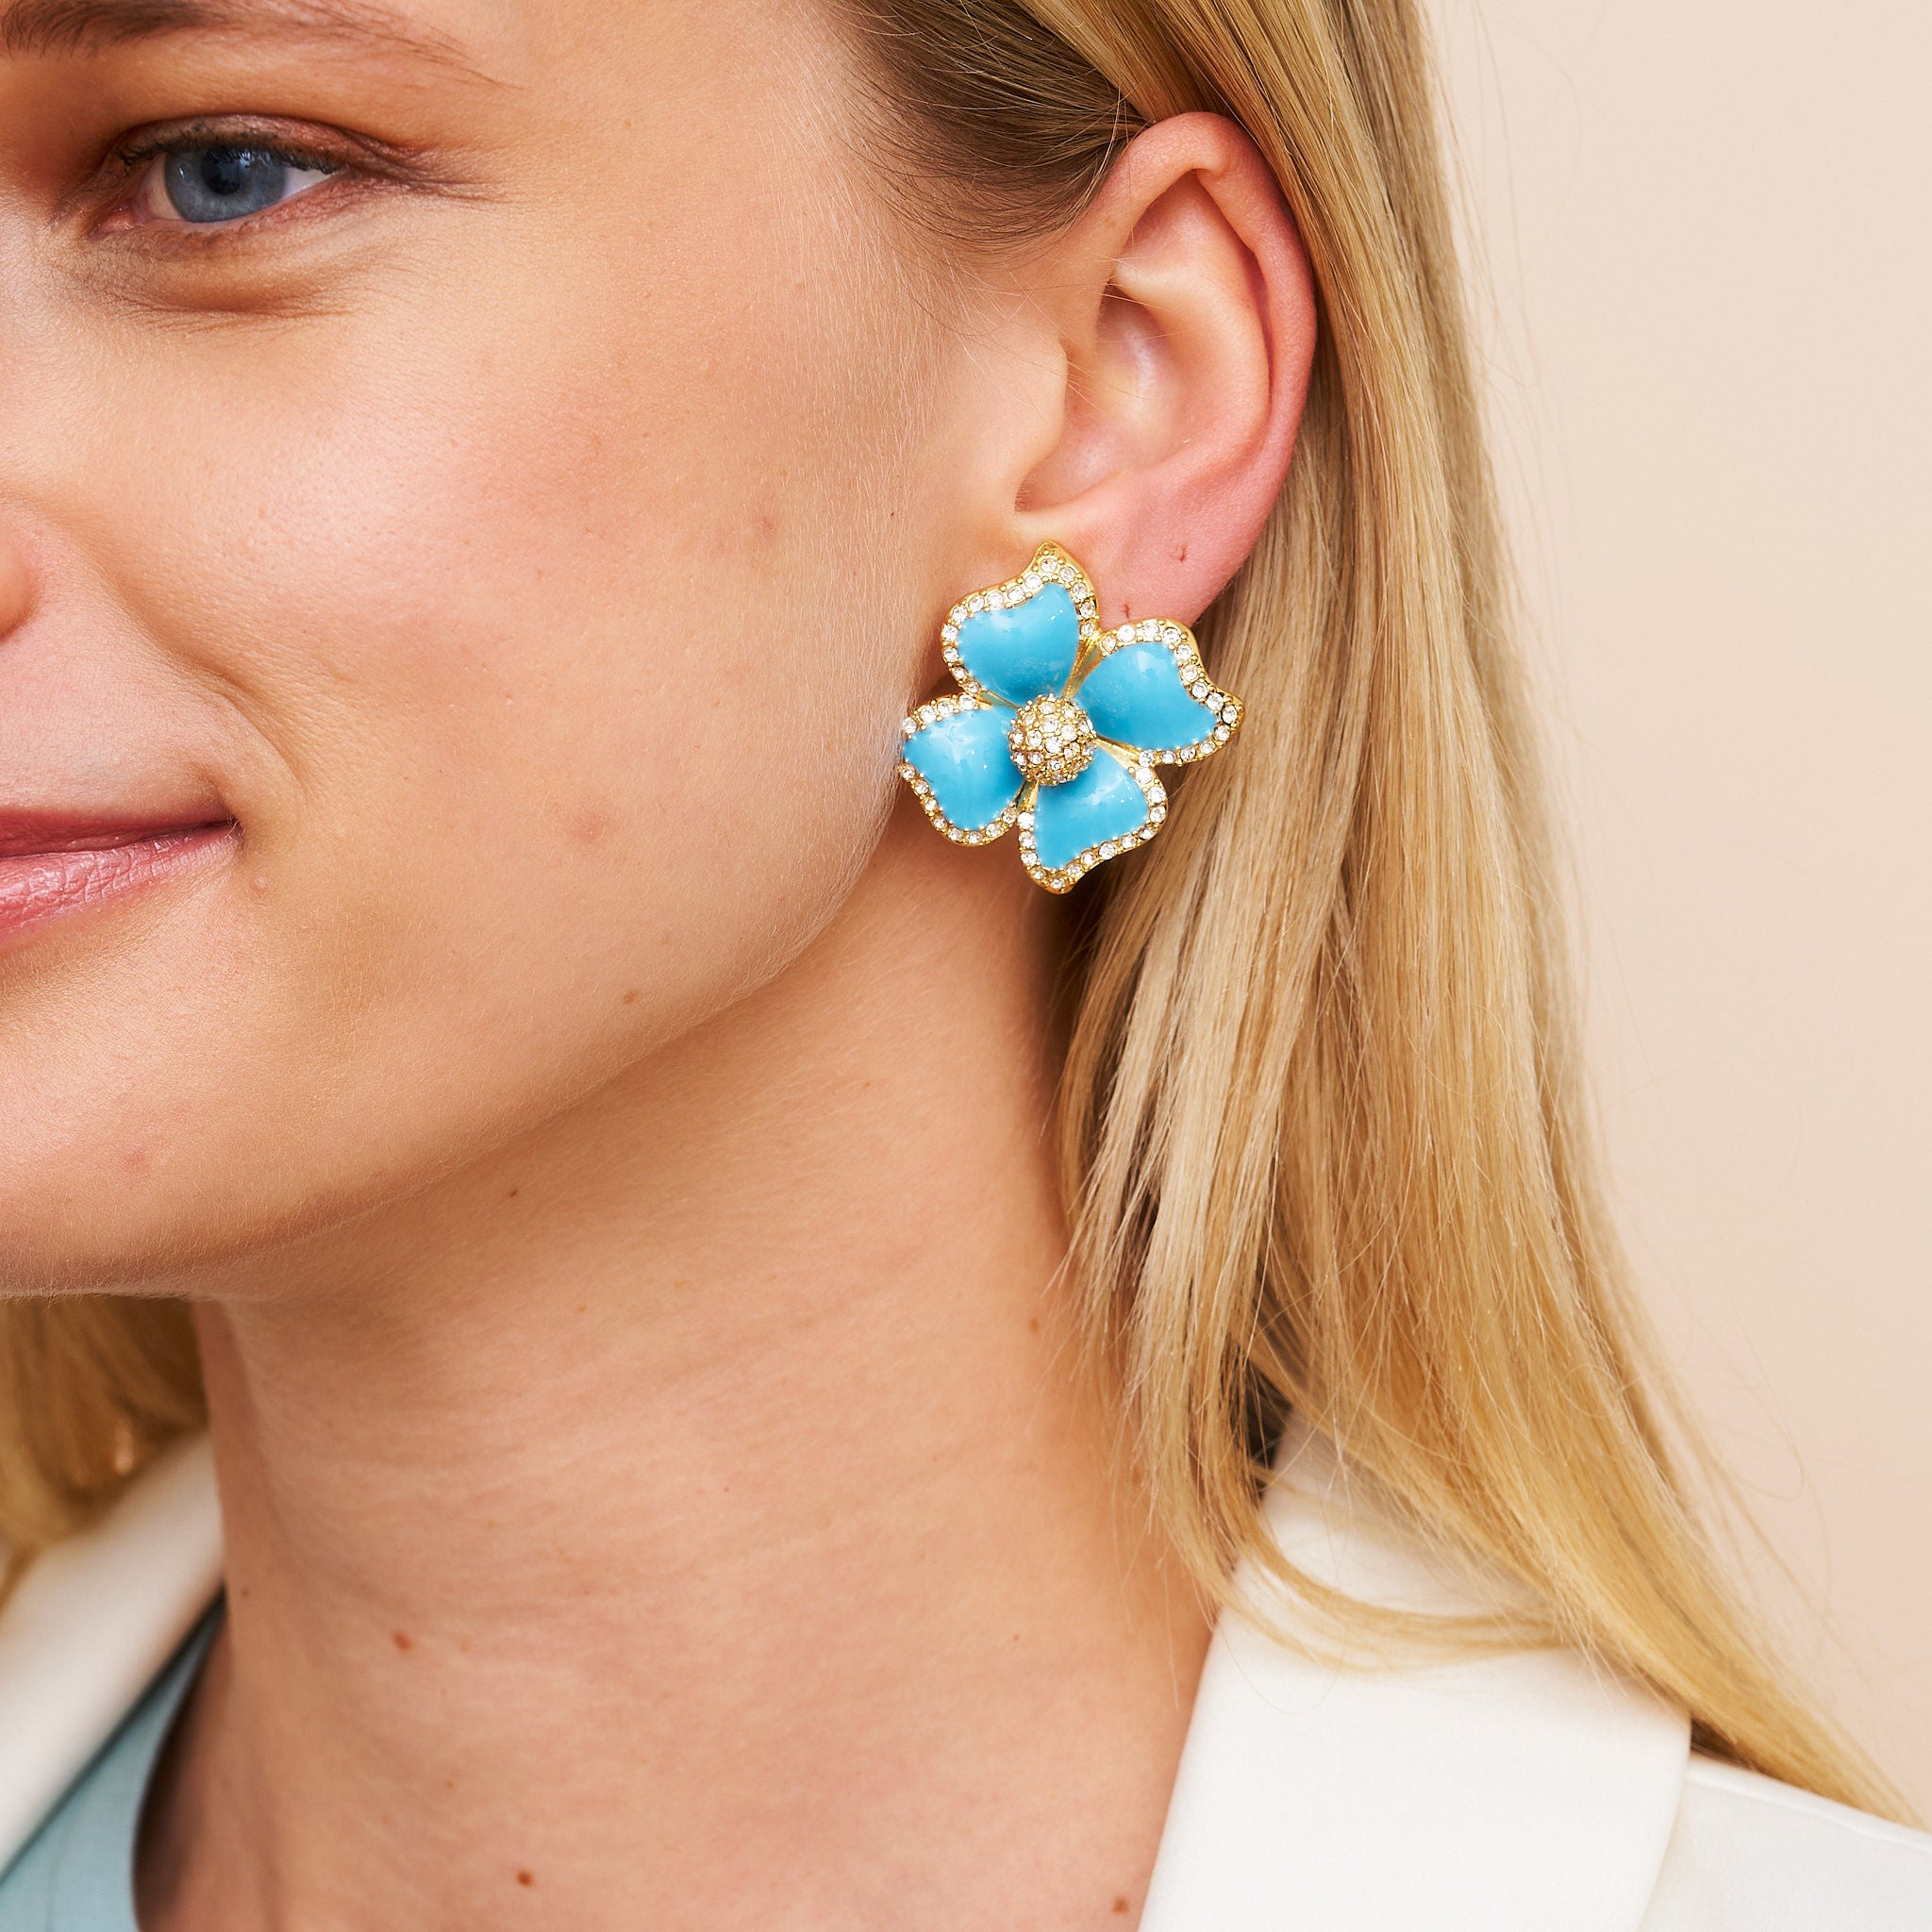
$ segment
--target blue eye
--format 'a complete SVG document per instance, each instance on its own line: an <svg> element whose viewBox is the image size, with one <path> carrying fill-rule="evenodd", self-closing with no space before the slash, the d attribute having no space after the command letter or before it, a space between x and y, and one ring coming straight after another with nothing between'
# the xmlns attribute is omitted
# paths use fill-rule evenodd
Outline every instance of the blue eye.
<svg viewBox="0 0 1932 1932"><path fill-rule="evenodd" d="M140 200L150 218L208 225L237 221L276 206L325 179L331 170L305 165L271 149L223 143L175 149L159 156Z"/></svg>

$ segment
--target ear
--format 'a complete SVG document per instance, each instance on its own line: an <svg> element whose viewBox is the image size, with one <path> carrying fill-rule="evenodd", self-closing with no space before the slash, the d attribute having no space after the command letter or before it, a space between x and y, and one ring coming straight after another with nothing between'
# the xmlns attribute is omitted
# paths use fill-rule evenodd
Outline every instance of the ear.
<svg viewBox="0 0 1932 1932"><path fill-rule="evenodd" d="M1049 384L1011 446L999 490L1009 531L1005 564L1052 537L1088 566L1101 591L1104 623L1158 615L1191 623L1228 581L1256 542L1285 480L1307 390L1317 329L1312 278L1298 233L1271 172L1246 135L1224 117L1193 112L1161 122L1130 143L1084 215L1026 273L1035 315L1057 333L1058 355L1042 358Z"/></svg>

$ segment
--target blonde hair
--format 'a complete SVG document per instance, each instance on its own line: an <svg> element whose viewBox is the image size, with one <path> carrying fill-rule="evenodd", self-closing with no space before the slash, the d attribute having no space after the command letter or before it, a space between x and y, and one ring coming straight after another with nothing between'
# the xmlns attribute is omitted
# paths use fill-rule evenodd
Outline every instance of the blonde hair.
<svg viewBox="0 0 1932 1932"><path fill-rule="evenodd" d="M1239 1558L1257 1558L1330 1618L1361 1618L1275 1557L1259 1523L1257 1455L1291 1408L1323 1432L1426 1533L1527 1585L1533 1607L1491 1628L1491 1641L1574 1642L1646 1680L1689 1713L1707 1749L1832 1797L1889 1809L1884 1782L1793 1690L1739 1611L1673 1465L1667 1436L1690 1440L1648 1354L1592 1173L1534 750L1523 699L1435 123L1432 72L1414 0L851 0L903 122L918 125L894 179L950 178L926 214L956 233L1006 235L1074 213L1139 126L1196 108L1238 122L1272 166L1300 229L1319 288L1321 341L1292 474L1257 551L1201 627L1221 679L1249 702L1241 753L1191 775L1191 805L1107 892L1095 921L1063 1090L1062 1151L1092 1326L1114 1370L1132 1440L1169 1530L1202 1582L1223 1597Z"/></svg>
<svg viewBox="0 0 1932 1932"><path fill-rule="evenodd" d="M1096 887L1061 1123L1080 1279L1158 1508L1205 1588L1224 1596L1239 1558L1259 1557L1320 1608L1349 1613L1272 1553L1259 1520L1257 1465L1287 1411L1299 1411L1430 1534L1527 1586L1506 1639L1581 1643L1688 1709L1707 1748L1826 1795L1887 1808L1890 1795L1855 1752L1796 1697L1739 1615L1674 1469L1659 1395L1591 1174L1532 748L1507 639L1507 601L1436 139L1429 67L1413 0L845 0L878 82L877 137L906 163L882 169L918 219L973 245L1025 237L1074 214L1137 127L1191 108L1229 115L1268 158L1298 223L1321 292L1321 343L1292 475L1256 553L1201 627L1223 679L1250 702L1242 753L1191 774L1191 805L1122 878ZM0 1533L27 1554L81 1523L199 1407L194 1357L178 1308L97 1297L0 1307Z"/></svg>

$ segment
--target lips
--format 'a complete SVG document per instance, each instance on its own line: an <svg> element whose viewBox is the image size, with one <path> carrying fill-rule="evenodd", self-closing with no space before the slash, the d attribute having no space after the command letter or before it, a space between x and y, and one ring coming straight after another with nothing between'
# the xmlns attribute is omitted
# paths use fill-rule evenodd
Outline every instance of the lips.
<svg viewBox="0 0 1932 1932"><path fill-rule="evenodd" d="M0 814L0 945L51 921L107 906L212 862L230 845L236 833L232 822L138 823L18 812Z"/></svg>

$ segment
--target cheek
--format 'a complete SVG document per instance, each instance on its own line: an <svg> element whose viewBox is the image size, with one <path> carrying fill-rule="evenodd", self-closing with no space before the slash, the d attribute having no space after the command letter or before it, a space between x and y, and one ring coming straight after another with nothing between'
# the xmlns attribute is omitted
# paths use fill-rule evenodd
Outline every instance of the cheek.
<svg viewBox="0 0 1932 1932"><path fill-rule="evenodd" d="M567 260L491 261L388 309L281 344L261 337L181 350L139 438L103 437L104 494L141 512L117 520L109 573L146 634L236 721L218 781L246 837L208 941L223 965L198 978L202 1041L181 1032L184 1068L121 1091L114 1143L173 1171L171 1200L194 1199L234 1220L224 1173L266 1174L260 1219L331 1210L534 1119L772 973L816 931L864 862L891 795L897 726L924 635L917 570L880 541L918 518L906 425L920 389L913 353L891 348L897 319L824 292L805 300L756 245L675 274L588 276ZM297 1164L257 1088L271 1087L310 1124ZM741 318L731 347L716 342L718 314ZM591 287L565 306L548 291Z"/></svg>
<svg viewBox="0 0 1932 1932"><path fill-rule="evenodd" d="M824 313L767 275L774 250L755 245L666 270L662 250L631 280L608 272L566 309L548 296L571 264L532 259L474 295L489 327L452 333L445 318L464 298L443 290L438 312L362 344L342 343L273 402L251 440L286 453L265 480L282 513L208 581L234 588L233 607L211 612L213 635L252 638L270 730L287 720L290 765L331 793L331 818L366 833L375 810L434 828L440 878L507 865L605 863L635 924L699 946L690 956L706 975L728 983L735 952L758 952L855 858L882 792L907 639L889 564L874 545L907 489L864 312ZM722 927L708 888L724 863L743 889L744 929ZM205 556L232 545L218 519L183 532L183 548ZM525 882L533 925L541 923L541 875ZM730 347L717 345L719 314L740 318Z"/></svg>

